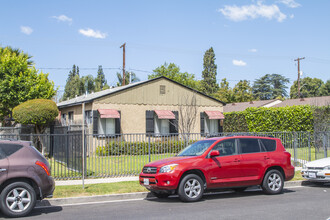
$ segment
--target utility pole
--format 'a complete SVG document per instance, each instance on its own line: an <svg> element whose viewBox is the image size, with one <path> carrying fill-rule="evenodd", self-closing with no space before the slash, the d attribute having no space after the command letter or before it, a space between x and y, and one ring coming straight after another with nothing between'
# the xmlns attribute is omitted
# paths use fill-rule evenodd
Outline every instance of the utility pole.
<svg viewBox="0 0 330 220"><path fill-rule="evenodd" d="M298 98L301 98L300 87L300 60L302 60L306 58L304 57L300 58L295 59L297 60L293 60L298 62L298 82L297 80L298 86Z"/></svg>
<svg viewBox="0 0 330 220"><path fill-rule="evenodd" d="M119 47L122 48L123 48L123 71L122 86L126 85L125 84L125 47L126 43L125 43Z"/></svg>

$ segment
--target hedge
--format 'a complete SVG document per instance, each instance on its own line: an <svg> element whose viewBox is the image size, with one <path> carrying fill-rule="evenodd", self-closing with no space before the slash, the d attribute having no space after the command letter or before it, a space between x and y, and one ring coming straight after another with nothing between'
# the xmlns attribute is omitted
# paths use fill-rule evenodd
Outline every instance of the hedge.
<svg viewBox="0 0 330 220"><path fill-rule="evenodd" d="M149 143L147 142L123 142L125 141L120 142L112 141L113 142L109 142L106 146L98 146L96 150L96 154L99 156L116 155L148 155L149 151ZM177 141L155 142L151 142L150 145L150 150L151 154L173 153L177 153L182 150L185 146L186 146L196 141L192 140L188 142L190 143L186 143L183 141Z"/></svg>
<svg viewBox="0 0 330 220"><path fill-rule="evenodd" d="M300 106L281 107L275 108L258 108L254 107L248 108L244 111L240 112L235 112L225 113L224 128L224 132L265 132L288 131L313 131L314 127L314 117L313 113L316 108L309 105L304 105Z"/></svg>

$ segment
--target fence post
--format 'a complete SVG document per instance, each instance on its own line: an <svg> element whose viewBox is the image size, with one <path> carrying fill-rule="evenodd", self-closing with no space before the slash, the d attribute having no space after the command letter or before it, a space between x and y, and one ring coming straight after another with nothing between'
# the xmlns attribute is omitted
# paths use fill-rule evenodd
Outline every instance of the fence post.
<svg viewBox="0 0 330 220"><path fill-rule="evenodd" d="M148 137L148 150L149 160L149 164L151 161L151 145L150 134Z"/></svg>
<svg viewBox="0 0 330 220"><path fill-rule="evenodd" d="M294 166L297 166L297 153L298 141L297 134L298 133L294 132Z"/></svg>
<svg viewBox="0 0 330 220"><path fill-rule="evenodd" d="M323 140L324 154L324 158L327 158L327 136L325 132L324 131Z"/></svg>
<svg viewBox="0 0 330 220"><path fill-rule="evenodd" d="M311 161L311 141L310 134L312 133L308 132L308 142L309 156L309 161Z"/></svg>

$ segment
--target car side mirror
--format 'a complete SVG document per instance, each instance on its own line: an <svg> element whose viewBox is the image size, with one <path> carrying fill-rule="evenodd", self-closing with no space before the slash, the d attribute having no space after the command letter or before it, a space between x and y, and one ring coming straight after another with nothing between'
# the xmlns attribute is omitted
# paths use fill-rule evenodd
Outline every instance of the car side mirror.
<svg viewBox="0 0 330 220"><path fill-rule="evenodd" d="M211 150L210 157L212 157L220 156L220 154L218 150L213 150L212 152Z"/></svg>

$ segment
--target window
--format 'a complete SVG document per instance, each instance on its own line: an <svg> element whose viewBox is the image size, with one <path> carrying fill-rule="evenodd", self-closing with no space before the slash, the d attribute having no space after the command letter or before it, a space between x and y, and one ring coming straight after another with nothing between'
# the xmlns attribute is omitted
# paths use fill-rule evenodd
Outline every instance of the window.
<svg viewBox="0 0 330 220"><path fill-rule="evenodd" d="M165 85L160 85L160 94L163 95L166 93L166 89Z"/></svg>
<svg viewBox="0 0 330 220"><path fill-rule="evenodd" d="M9 156L21 149L23 147L22 145L14 144L0 144L1 151L8 157Z"/></svg>
<svg viewBox="0 0 330 220"><path fill-rule="evenodd" d="M68 115L68 119L69 125L73 124L74 118L74 112L69 112Z"/></svg>
<svg viewBox="0 0 330 220"><path fill-rule="evenodd" d="M87 110L86 112L85 110L85 123L88 125L92 124L93 121L92 112L91 110Z"/></svg>
<svg viewBox="0 0 330 220"><path fill-rule="evenodd" d="M66 124L66 115L67 117L66 113L63 113L61 117L61 124L65 126Z"/></svg>
<svg viewBox="0 0 330 220"><path fill-rule="evenodd" d="M276 142L275 140L267 139L260 139L261 142L265 148L267 152L274 151L276 150Z"/></svg>
<svg viewBox="0 0 330 220"><path fill-rule="evenodd" d="M221 127L220 125L221 119L213 119L217 117L212 117L208 116L205 112L201 112L200 115L201 131L202 135L217 134L221 132Z"/></svg>
<svg viewBox="0 0 330 220"><path fill-rule="evenodd" d="M177 125L178 117L178 112L176 111L164 110L157 110L153 111L146 111L146 132L147 134L156 135L165 135L170 134L174 135L178 133Z"/></svg>
<svg viewBox="0 0 330 220"><path fill-rule="evenodd" d="M260 146L258 140L259 139L249 138L243 138L239 139L240 146L240 150L242 154L248 153L252 153L261 152Z"/></svg>
<svg viewBox="0 0 330 220"><path fill-rule="evenodd" d="M94 110L91 117L92 117L93 121L93 134L96 135L107 136L120 135L121 131L121 124L120 119L121 121L121 116L120 111L119 111L112 109L97 109L99 110Z"/></svg>
<svg viewBox="0 0 330 220"><path fill-rule="evenodd" d="M237 150L235 142L235 139L229 139L231 140L226 140L222 141L215 146L212 150L218 150L220 154L220 156L236 155L237 154Z"/></svg>

